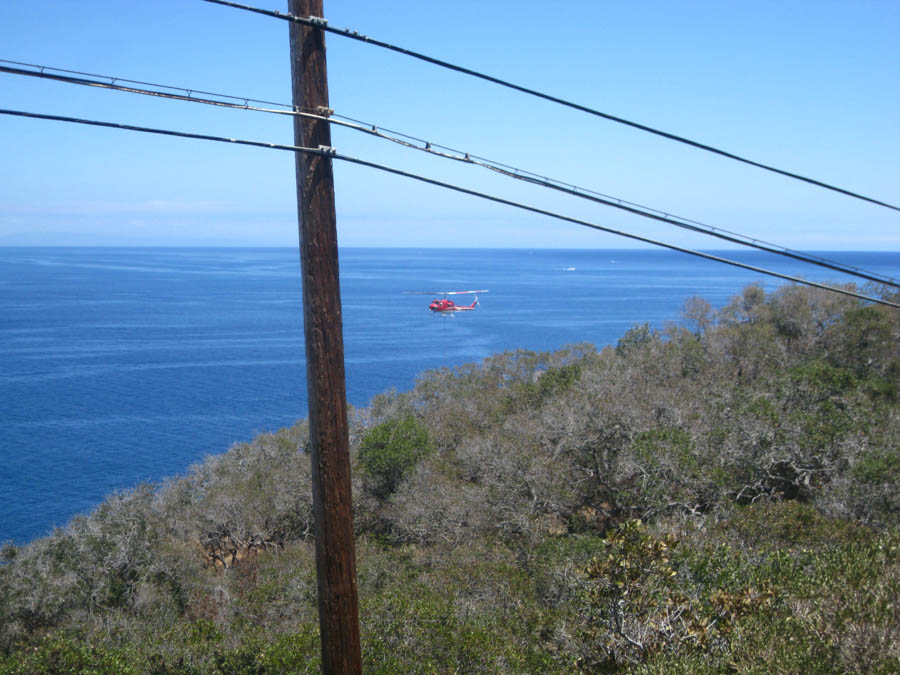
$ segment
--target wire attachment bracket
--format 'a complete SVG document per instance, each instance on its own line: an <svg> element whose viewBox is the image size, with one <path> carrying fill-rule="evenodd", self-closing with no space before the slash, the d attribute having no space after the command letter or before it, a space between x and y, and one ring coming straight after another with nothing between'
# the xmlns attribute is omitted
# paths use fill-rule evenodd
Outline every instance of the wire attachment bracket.
<svg viewBox="0 0 900 675"><path fill-rule="evenodd" d="M322 155L326 156L330 156L332 157L337 155L337 151L334 147L325 145L319 145L317 149Z"/></svg>
<svg viewBox="0 0 900 675"><path fill-rule="evenodd" d="M327 19L320 17L309 16L308 19L309 24L321 28L326 28L328 24Z"/></svg>

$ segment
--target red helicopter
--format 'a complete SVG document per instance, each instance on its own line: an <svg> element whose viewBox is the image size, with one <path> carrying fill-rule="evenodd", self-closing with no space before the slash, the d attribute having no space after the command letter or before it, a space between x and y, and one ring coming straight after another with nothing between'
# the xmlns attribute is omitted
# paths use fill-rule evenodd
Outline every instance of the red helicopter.
<svg viewBox="0 0 900 675"><path fill-rule="evenodd" d="M445 296L432 301L427 309L443 316L452 315L457 312L468 311L474 311L479 303L477 295L471 305L457 305L451 300L445 297L451 295L474 294L490 292L484 288L483 290L457 291L407 292L415 294L438 295Z"/></svg>

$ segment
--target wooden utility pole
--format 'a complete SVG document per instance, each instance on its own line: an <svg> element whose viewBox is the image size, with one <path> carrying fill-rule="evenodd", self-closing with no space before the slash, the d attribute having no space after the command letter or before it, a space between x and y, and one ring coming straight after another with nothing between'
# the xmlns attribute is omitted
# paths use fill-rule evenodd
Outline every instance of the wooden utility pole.
<svg viewBox="0 0 900 675"><path fill-rule="evenodd" d="M355 549L352 516L350 467L334 188L331 157L296 152L297 190L312 471L318 596L323 673L361 673L361 663ZM323 30L290 22L290 43L293 101L294 110L308 112L329 110L324 35ZM306 147L332 146L328 121L294 117L295 145ZM302 17L324 17L323 0L289 0L289 13Z"/></svg>

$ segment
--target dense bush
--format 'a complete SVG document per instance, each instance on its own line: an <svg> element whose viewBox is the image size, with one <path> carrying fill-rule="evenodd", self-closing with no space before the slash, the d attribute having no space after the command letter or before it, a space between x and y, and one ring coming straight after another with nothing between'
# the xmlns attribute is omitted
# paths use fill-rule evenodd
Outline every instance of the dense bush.
<svg viewBox="0 0 900 675"><path fill-rule="evenodd" d="M900 668L900 484L900 312L813 289L786 287L770 295L752 285L718 311L698 297L685 302L684 322L659 332L642 323L626 333L615 348L575 345L551 353L509 352L458 368L424 372L410 392L384 394L350 416L363 653L366 672L897 672ZM307 425L302 423L209 458L181 478L111 496L92 513L25 547L3 546L0 555L0 672L142 672L219 673L316 672L320 666Z"/></svg>
<svg viewBox="0 0 900 675"><path fill-rule="evenodd" d="M401 419L385 421L365 433L360 443L357 463L359 470L364 477L367 486L377 497L384 499L394 492L400 482L418 462L431 453L433 449L428 430L410 415Z"/></svg>

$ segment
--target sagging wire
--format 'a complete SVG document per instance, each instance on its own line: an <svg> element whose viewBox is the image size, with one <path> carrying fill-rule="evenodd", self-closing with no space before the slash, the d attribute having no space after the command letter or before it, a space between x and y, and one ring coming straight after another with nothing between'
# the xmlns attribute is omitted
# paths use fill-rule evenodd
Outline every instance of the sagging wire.
<svg viewBox="0 0 900 675"><path fill-rule="evenodd" d="M139 85L184 92L185 98L189 98L194 94L199 94L205 96L212 96L222 99L229 99L246 102L245 104L254 103L292 109L291 105L245 97L229 95L182 87L155 83L97 74L74 70L46 66L4 59L0 59L0 63L4 63L38 69L37 74L33 71L23 71L16 74L26 74L39 76L45 74L50 79L63 79L59 77L52 77L46 71L104 79L109 81L108 88L116 88L117 83L121 82L130 85ZM102 83L92 83L93 86L102 86ZM11 72L10 69L3 69L7 72Z"/></svg>

